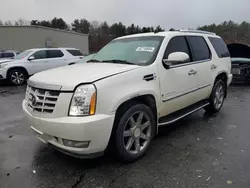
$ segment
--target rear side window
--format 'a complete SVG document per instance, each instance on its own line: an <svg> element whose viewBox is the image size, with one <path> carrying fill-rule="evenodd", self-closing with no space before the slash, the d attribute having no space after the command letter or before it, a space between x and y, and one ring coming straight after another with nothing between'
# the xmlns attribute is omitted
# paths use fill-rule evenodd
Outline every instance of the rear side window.
<svg viewBox="0 0 250 188"><path fill-rule="evenodd" d="M181 36L180 36L172 38L169 42L168 45L164 54L164 58L162 59L168 59L169 54L176 52L182 52L187 53L191 58L189 50L185 37Z"/></svg>
<svg viewBox="0 0 250 188"><path fill-rule="evenodd" d="M188 43L189 43L193 58L193 60L194 62L199 61L206 60L210 59L211 55L210 50L204 38L199 36L187 36Z"/></svg>
<svg viewBox="0 0 250 188"><path fill-rule="evenodd" d="M57 58L65 56L64 55L61 50L47 50L47 54L48 58Z"/></svg>
<svg viewBox="0 0 250 188"><path fill-rule="evenodd" d="M6 53L2 53L2 57L5 58L9 58L14 57L14 53L4 52Z"/></svg>
<svg viewBox="0 0 250 188"><path fill-rule="evenodd" d="M76 56L83 56L83 54L79 51L81 50L67 50L71 55Z"/></svg>
<svg viewBox="0 0 250 188"><path fill-rule="evenodd" d="M224 41L220 38L209 37L209 39L215 50L219 58L230 57L230 54L228 49Z"/></svg>

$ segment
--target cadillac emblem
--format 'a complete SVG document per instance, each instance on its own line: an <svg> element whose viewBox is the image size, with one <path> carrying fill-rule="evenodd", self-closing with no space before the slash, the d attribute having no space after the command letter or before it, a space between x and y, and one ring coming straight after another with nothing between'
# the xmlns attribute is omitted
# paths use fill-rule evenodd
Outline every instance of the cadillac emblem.
<svg viewBox="0 0 250 188"><path fill-rule="evenodd" d="M30 99L32 106L36 106L39 99L38 97L31 93L30 94Z"/></svg>

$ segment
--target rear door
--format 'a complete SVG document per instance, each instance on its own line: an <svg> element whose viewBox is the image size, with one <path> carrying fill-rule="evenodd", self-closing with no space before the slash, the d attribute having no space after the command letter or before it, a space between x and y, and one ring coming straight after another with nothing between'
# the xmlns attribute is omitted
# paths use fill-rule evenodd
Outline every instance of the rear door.
<svg viewBox="0 0 250 188"><path fill-rule="evenodd" d="M69 63L74 63L78 61L84 57L80 50L76 49L67 49L66 51L71 55L67 58L72 61Z"/></svg>
<svg viewBox="0 0 250 188"><path fill-rule="evenodd" d="M212 55L211 51L206 40L203 36L186 36L187 40L190 47L190 48L195 66L195 70L197 71L196 76L197 90L195 98L199 101L208 98L211 92L211 90L213 86L214 79L213 79L215 71L211 67L213 66Z"/></svg>
<svg viewBox="0 0 250 188"><path fill-rule="evenodd" d="M46 68L49 69L55 68L67 65L67 63L65 59L64 58L64 53L60 50L54 49L56 50L52 49L54 50L46 50L47 56Z"/></svg>

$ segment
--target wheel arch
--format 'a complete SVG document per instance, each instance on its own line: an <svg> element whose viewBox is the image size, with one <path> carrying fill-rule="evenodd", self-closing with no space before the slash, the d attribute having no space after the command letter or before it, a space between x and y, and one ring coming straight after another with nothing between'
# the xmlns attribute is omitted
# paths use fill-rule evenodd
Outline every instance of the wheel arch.
<svg viewBox="0 0 250 188"><path fill-rule="evenodd" d="M9 75L12 70L19 69L23 70L26 74L26 76L29 76L29 74L26 68L25 68L21 66L14 66L16 67L12 67L7 70L7 77Z"/></svg>
<svg viewBox="0 0 250 188"><path fill-rule="evenodd" d="M227 85L228 77L226 72L221 72L216 76L214 84L215 82L216 84L216 81L220 79L224 81L226 86L226 88L225 99L227 96Z"/></svg>
<svg viewBox="0 0 250 188"><path fill-rule="evenodd" d="M157 104L156 97L152 94L145 94L137 96L136 96L122 102L117 108L115 113L115 117L113 129L114 130L118 120L119 120L120 115L124 113L128 109L132 106L139 103L142 104L144 104L149 107L152 111L154 115L156 123L156 129L157 131L158 113L157 108Z"/></svg>

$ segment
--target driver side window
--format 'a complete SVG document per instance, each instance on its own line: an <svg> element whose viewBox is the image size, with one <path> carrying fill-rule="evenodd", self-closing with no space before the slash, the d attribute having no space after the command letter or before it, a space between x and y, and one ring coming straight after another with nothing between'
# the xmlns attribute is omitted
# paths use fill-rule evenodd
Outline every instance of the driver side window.
<svg viewBox="0 0 250 188"><path fill-rule="evenodd" d="M183 52L189 55L190 59L191 57L188 45L186 40L184 36L178 36L176 37L175 37L171 39L170 40L165 51L163 59L168 59L169 54L176 52Z"/></svg>
<svg viewBox="0 0 250 188"><path fill-rule="evenodd" d="M45 50L41 50L36 52L32 55L35 59L43 59L47 58L46 51Z"/></svg>

